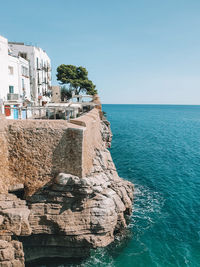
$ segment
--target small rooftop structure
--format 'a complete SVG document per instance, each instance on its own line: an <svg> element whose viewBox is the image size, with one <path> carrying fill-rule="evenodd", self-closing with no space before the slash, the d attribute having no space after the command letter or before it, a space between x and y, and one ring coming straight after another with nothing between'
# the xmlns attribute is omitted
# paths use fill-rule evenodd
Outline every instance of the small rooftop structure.
<svg viewBox="0 0 200 267"><path fill-rule="evenodd" d="M11 44L24 45L26 44L23 42L14 42L10 41L7 43Z"/></svg>

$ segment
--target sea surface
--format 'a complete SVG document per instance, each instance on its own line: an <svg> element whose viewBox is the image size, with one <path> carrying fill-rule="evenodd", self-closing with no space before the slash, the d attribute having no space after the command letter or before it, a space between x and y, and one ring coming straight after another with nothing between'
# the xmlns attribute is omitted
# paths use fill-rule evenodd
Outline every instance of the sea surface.
<svg viewBox="0 0 200 267"><path fill-rule="evenodd" d="M113 135L112 147L110 150L120 176L135 184L135 197L131 222L125 238L116 240L110 247L93 251L91 257L79 264L59 264L55 266L106 267L158 267L178 266L183 267L187 266L194 267L200 266L200 106L150 105L103 105L103 110L107 113L107 117L110 122Z"/></svg>

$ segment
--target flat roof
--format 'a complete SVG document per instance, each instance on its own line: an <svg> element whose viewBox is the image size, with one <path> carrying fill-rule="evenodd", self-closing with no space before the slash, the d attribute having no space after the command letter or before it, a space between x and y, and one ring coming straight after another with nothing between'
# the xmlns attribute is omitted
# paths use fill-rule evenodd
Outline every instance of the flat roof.
<svg viewBox="0 0 200 267"><path fill-rule="evenodd" d="M7 43L12 44L25 45L25 43L21 42L10 42L10 41Z"/></svg>

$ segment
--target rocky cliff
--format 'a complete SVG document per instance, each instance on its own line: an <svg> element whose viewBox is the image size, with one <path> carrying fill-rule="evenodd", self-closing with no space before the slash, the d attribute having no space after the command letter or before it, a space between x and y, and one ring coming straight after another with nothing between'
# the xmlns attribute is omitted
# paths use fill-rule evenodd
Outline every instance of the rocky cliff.
<svg viewBox="0 0 200 267"><path fill-rule="evenodd" d="M127 227L128 218L132 213L133 185L129 182L121 179L118 175L110 154L107 148L110 147L112 137L109 124L102 115L101 110L96 109L72 122L73 126L60 122L56 125L56 131L52 131L54 122L47 122L48 128L44 123L40 129L34 128L28 123L17 128L16 122L10 122L7 127L6 134L8 153L7 157L9 173L15 182L9 180L7 192L3 191L0 195L0 266L24 266L24 260L28 262L42 258L54 257L71 258L82 258L88 256L91 249L107 246L114 240L114 235ZM43 140L44 136L48 137L48 142L53 141L45 151L32 147L32 152L35 148L38 153L38 159L33 158L32 165L42 169L31 173L27 173L26 178L22 172L23 168L20 162L23 158L24 166L30 166L32 157L28 147L29 143L36 145L35 141L26 137L31 131L33 139L37 137L37 141ZM73 149L77 149L72 142L76 143L79 148L77 155ZM46 166L43 156L48 151ZM58 165L52 162L55 158L55 149L57 154L56 161ZM17 164L22 168L19 173ZM17 136L15 143L13 136ZM13 148L15 152L16 158L13 154ZM25 144L20 148L19 144ZM66 146L65 139L68 141ZM16 152L16 143L18 148Z"/></svg>

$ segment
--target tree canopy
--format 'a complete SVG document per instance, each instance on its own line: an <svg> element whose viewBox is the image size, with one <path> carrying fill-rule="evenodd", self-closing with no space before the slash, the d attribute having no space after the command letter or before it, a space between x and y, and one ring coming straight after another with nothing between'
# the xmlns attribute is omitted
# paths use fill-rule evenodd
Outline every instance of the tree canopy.
<svg viewBox="0 0 200 267"><path fill-rule="evenodd" d="M73 92L77 95L81 93L86 93L92 95L93 95L97 94L97 90L94 88L96 87L91 80L88 79L88 71L83 67L77 67L73 65L69 65L61 64L57 69L57 80L60 81L61 84L65 85L69 85L69 89L75 91Z"/></svg>
<svg viewBox="0 0 200 267"><path fill-rule="evenodd" d="M69 100L72 96L72 94L73 90L69 88L68 89L65 85L61 87L61 101L65 101L66 99Z"/></svg>

